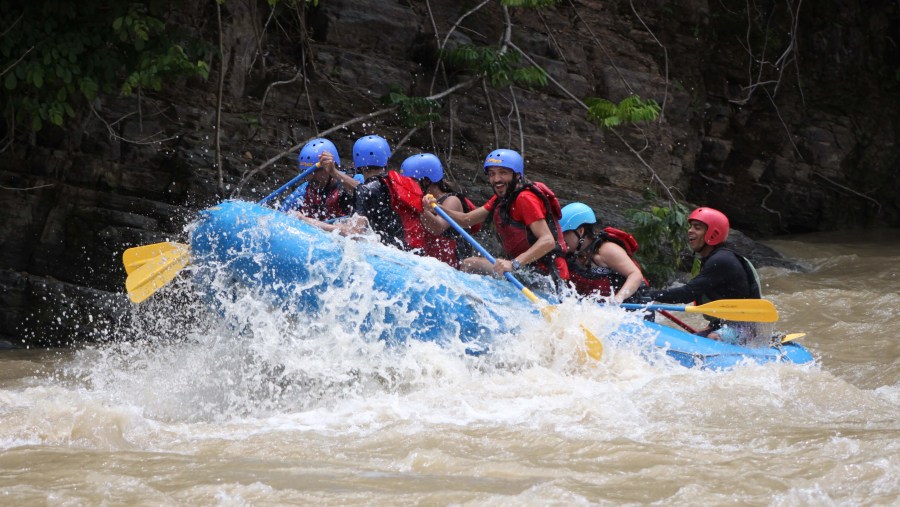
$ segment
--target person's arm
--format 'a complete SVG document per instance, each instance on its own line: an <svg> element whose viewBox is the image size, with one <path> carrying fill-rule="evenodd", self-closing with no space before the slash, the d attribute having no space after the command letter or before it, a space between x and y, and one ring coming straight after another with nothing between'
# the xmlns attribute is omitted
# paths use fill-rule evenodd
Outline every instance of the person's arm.
<svg viewBox="0 0 900 507"><path fill-rule="evenodd" d="M340 171L334 162L333 155L327 151L323 151L319 157L319 166L327 170L330 176L342 184L345 189L352 192L360 183L352 177Z"/></svg>
<svg viewBox="0 0 900 507"><path fill-rule="evenodd" d="M449 223L435 213L431 206L423 206L423 212L420 216L421 221L426 230L435 235L441 235L446 229L450 227ZM450 195L441 203L441 207L445 212L453 211L463 213L462 203L458 197Z"/></svg>
<svg viewBox="0 0 900 507"><path fill-rule="evenodd" d="M469 212L465 213L460 210L456 210L448 209L441 205L444 210L457 224L466 229L483 222L489 214L489 211L483 206ZM423 197L423 209L432 210L432 203L438 202L432 195L428 194Z"/></svg>
<svg viewBox="0 0 900 507"><path fill-rule="evenodd" d="M524 252L515 257L515 259L498 259L494 266L494 271L501 275L505 272L515 271L512 265L512 260L517 260L522 267L538 260L553 250L556 245L556 241L552 233L546 220L542 218L533 222L527 226L537 240Z"/></svg>
<svg viewBox="0 0 900 507"><path fill-rule="evenodd" d="M663 303L690 303L698 300L703 293L706 285L701 278L702 275L699 275L683 286L660 291L648 291L646 294L651 300Z"/></svg>
<svg viewBox="0 0 900 507"><path fill-rule="evenodd" d="M615 299L617 303L621 303L635 293L641 285L643 278L641 271L628 255L626 251L620 246L610 241L607 241L602 243L599 249L594 253L593 257L594 263L600 266L607 267L626 278L622 286L615 294Z"/></svg>
<svg viewBox="0 0 900 507"><path fill-rule="evenodd" d="M330 174L341 183L346 190L351 192L357 188L361 183L355 179L347 174L337 170Z"/></svg>
<svg viewBox="0 0 900 507"><path fill-rule="evenodd" d="M307 223L327 232L337 232L343 236L350 236L361 235L367 232L368 228L368 222L366 218L361 216L355 215L351 217L343 218L331 223L324 222L302 214L298 212L290 212L289 214Z"/></svg>
<svg viewBox="0 0 900 507"><path fill-rule="evenodd" d="M698 300L702 295L710 293L715 287L729 283L727 273L716 259L709 259L709 261L704 263L698 275L682 286L662 291L649 291L647 294L652 300L664 303L690 303Z"/></svg>

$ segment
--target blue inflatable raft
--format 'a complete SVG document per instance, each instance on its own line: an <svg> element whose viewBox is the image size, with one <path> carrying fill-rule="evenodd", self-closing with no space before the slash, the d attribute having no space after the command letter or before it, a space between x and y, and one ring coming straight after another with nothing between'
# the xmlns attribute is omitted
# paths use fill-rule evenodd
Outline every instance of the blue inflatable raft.
<svg viewBox="0 0 900 507"><path fill-rule="evenodd" d="M248 202L228 201L202 212L191 234L191 249L194 262L211 269L201 269L197 275L208 278L200 283L236 283L246 287L256 287L277 306L314 316L336 302L354 309L354 301L364 297L379 299L384 303L368 314L356 316L359 333L390 342L401 342L411 339L442 343L463 342L467 352L476 354L488 351L497 330L516 330L521 320L503 308L522 308L524 298L520 291L505 281L463 273L433 259L424 259L369 241L344 241L286 214ZM622 326L610 336L621 340L633 336L655 335L654 345L686 367L727 368L744 361L805 363L813 361L812 355L801 345L791 342L779 346L754 348L732 345L700 337L663 325L647 322Z"/></svg>

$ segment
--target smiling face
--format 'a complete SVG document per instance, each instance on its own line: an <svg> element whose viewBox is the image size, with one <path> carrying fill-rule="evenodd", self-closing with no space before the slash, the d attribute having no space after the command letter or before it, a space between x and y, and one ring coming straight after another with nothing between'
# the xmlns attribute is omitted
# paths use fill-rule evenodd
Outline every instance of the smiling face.
<svg viewBox="0 0 900 507"><path fill-rule="evenodd" d="M515 188L517 181L516 173L510 169L496 166L487 167L487 176L493 190L498 197L503 197L511 193Z"/></svg>
<svg viewBox="0 0 900 507"><path fill-rule="evenodd" d="M704 239L708 230L708 226L704 223L697 220L689 220L690 225L688 231L688 243L693 252L701 252L707 245Z"/></svg>

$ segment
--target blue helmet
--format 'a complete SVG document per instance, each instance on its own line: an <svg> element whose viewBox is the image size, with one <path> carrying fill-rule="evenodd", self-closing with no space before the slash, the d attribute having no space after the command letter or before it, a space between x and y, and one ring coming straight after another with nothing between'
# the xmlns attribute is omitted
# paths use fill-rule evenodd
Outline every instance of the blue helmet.
<svg viewBox="0 0 900 507"><path fill-rule="evenodd" d="M418 180L426 177L433 183L441 181L443 177L443 172L442 165L439 159L436 155L429 153L424 153L408 157L401 165L400 171L403 175Z"/></svg>
<svg viewBox="0 0 900 507"><path fill-rule="evenodd" d="M560 220L560 225L563 232L577 229L580 226L586 224L595 224L597 220L595 214L592 209L585 204L580 202L575 202L569 204L562 208L562 217Z"/></svg>
<svg viewBox="0 0 900 507"><path fill-rule="evenodd" d="M386 167L388 160L391 155L391 151L388 142L382 137L375 135L369 135L361 138L356 141L353 148L353 158L354 164L357 168L370 166L375 167Z"/></svg>
<svg viewBox="0 0 900 507"><path fill-rule="evenodd" d="M313 166L318 162L319 156L322 152L327 151L333 155L335 163L338 167L341 164L337 149L332 142L324 138L317 138L307 143L301 150L298 156L298 164L301 171Z"/></svg>
<svg viewBox="0 0 900 507"><path fill-rule="evenodd" d="M486 174L488 168L493 166L506 168L521 176L524 176L524 171L523 160L520 154L514 150L506 149L497 149L488 154L484 163L484 170Z"/></svg>

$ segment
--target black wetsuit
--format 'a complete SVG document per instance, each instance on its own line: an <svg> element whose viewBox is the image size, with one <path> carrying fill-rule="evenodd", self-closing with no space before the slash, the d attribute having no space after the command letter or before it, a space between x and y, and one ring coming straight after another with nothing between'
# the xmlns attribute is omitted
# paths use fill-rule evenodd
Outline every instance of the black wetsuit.
<svg viewBox="0 0 900 507"><path fill-rule="evenodd" d="M363 183L356 187L356 192L354 209L357 214L367 218L371 227L379 236L384 244L391 244L405 249L403 224L399 216L392 206L390 190L382 179L384 175L378 175L369 178Z"/></svg>
<svg viewBox="0 0 900 507"><path fill-rule="evenodd" d="M717 247L711 254L701 260L701 268L699 274L683 286L671 289L659 291L650 291L644 295L662 303L688 303L696 301L699 305L722 299L755 299L761 297L758 285L740 257L729 249L722 247Z"/></svg>

